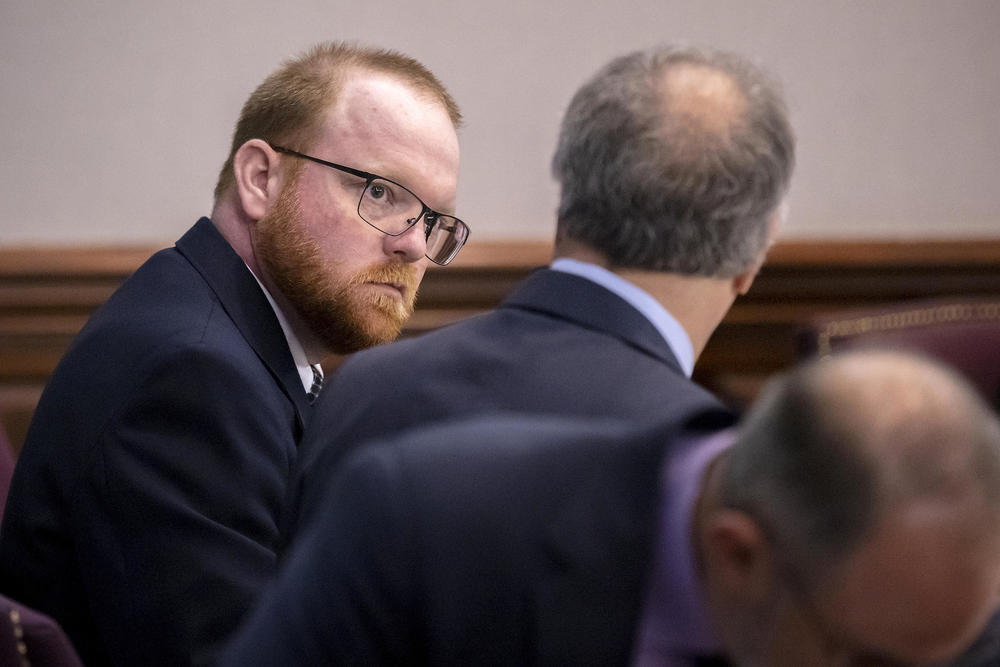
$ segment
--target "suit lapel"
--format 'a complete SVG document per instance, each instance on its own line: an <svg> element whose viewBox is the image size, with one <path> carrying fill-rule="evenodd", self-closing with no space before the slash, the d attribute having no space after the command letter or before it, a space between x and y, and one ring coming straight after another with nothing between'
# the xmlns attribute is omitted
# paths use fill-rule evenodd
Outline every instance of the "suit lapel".
<svg viewBox="0 0 1000 667"><path fill-rule="evenodd" d="M226 312L294 405L298 422L304 428L311 411L283 331L269 302L244 262L215 228L208 218L201 218L176 244L177 249L196 269L214 291Z"/></svg>
<svg viewBox="0 0 1000 667"><path fill-rule="evenodd" d="M627 344L655 358L681 373L681 368L668 344L648 319L632 306L614 293L591 281L575 275L549 269L539 269L519 284L501 305L539 312L573 322L581 326L617 337Z"/></svg>

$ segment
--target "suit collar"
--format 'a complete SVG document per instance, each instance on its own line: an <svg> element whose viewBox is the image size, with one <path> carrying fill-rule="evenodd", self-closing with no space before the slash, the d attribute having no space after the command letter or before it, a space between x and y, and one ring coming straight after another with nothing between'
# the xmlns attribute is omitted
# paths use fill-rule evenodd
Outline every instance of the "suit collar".
<svg viewBox="0 0 1000 667"><path fill-rule="evenodd" d="M636 284L603 266L568 257L556 257L550 266L552 270L561 271L580 276L598 284L617 295L636 309L652 324L666 341L685 374L690 377L694 366L694 351L690 337L682 325L664 305L651 294Z"/></svg>
<svg viewBox="0 0 1000 667"><path fill-rule="evenodd" d="M208 218L201 218L176 244L177 249L197 270L215 293L226 312L294 405L300 426L304 427L311 411L286 339L274 311L250 270Z"/></svg>
<svg viewBox="0 0 1000 667"><path fill-rule="evenodd" d="M609 334L668 365L679 373L683 372L670 346L649 320L630 304L609 290L589 280L575 275L544 268L537 270L519 284L501 305L544 313L570 321L584 327Z"/></svg>

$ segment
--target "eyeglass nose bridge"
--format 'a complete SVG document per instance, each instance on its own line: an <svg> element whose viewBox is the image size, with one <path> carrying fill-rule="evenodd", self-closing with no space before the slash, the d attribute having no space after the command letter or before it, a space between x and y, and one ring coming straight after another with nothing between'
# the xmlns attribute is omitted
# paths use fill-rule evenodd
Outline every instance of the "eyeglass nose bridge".
<svg viewBox="0 0 1000 667"><path fill-rule="evenodd" d="M401 235L407 232L416 225L423 219L425 222L424 237L426 241L429 237L438 221L435 212L421 202L422 208L419 214L415 217L407 219L405 229L397 235ZM428 223L427 220L427 214L435 214L435 219Z"/></svg>
<svg viewBox="0 0 1000 667"><path fill-rule="evenodd" d="M364 191L358 203L357 212L360 218L379 231L391 237L397 237L405 234L429 213L435 213L422 200L407 189L392 182L392 185L402 188L414 202L420 206L420 210L416 216L405 218L405 225L398 232L389 231L394 225L372 219L365 211L365 198L374 181L386 181L386 179L372 175L367 180ZM430 234L430 228L425 231L425 238Z"/></svg>

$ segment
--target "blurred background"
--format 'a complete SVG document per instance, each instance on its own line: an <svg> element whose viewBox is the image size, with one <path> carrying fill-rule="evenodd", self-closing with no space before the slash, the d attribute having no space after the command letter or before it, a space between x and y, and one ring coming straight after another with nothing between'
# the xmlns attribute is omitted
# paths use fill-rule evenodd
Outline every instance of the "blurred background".
<svg viewBox="0 0 1000 667"><path fill-rule="evenodd" d="M243 100L262 78L281 62L320 40L348 40L400 50L419 59L441 78L465 111L459 213L473 228L472 242L495 239L548 240L553 233L556 190L548 172L559 120L572 92L611 56L666 41L729 48L761 62L783 82L799 139L799 163L784 238L970 238L996 235L1000 227L1000 3L993 0L701 0L620 0L609 3L556 0L459 1L221 0L154 2L143 0L4 0L0 5L0 245L49 244L169 244L210 208L212 190Z"/></svg>

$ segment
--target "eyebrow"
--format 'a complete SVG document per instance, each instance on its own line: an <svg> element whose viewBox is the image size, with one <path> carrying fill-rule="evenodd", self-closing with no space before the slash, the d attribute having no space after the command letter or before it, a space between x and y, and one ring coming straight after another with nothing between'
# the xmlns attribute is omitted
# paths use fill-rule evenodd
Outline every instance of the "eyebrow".
<svg viewBox="0 0 1000 667"><path fill-rule="evenodd" d="M421 204L435 214L456 217L454 207L449 206L447 210L440 210L432 208L413 190L399 181L384 175L366 171L310 155L279 145L271 145L271 148L277 152L294 156L326 166L342 173L346 173L370 181L376 179L389 182L404 189L417 198Z"/></svg>

